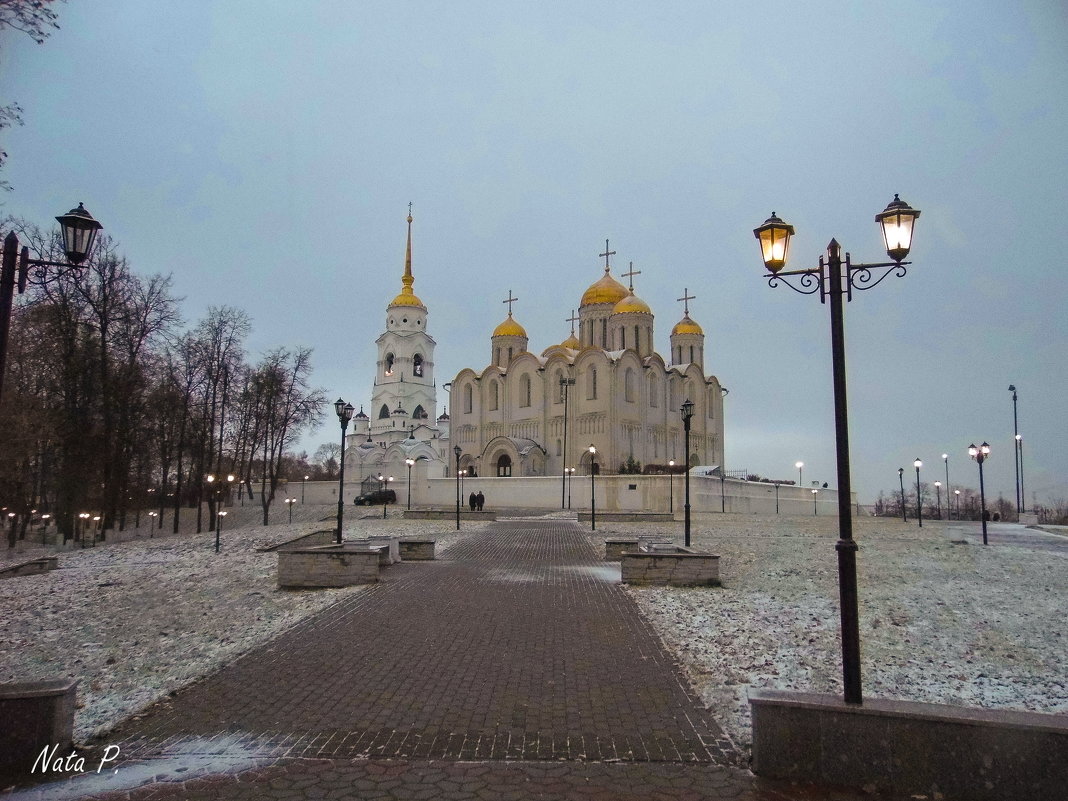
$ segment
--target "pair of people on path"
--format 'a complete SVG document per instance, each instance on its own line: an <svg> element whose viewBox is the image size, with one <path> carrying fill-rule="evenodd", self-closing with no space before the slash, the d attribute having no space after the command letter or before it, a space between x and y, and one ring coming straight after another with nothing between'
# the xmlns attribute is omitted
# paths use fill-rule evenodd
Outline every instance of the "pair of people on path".
<svg viewBox="0 0 1068 801"><path fill-rule="evenodd" d="M478 493L472 492L469 497L469 506L471 511L482 511L485 500L484 494L480 490Z"/></svg>

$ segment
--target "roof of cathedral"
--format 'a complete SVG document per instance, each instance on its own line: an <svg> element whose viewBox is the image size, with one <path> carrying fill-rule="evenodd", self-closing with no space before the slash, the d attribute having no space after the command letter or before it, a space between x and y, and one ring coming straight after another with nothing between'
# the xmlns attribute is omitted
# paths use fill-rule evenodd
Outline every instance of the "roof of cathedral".
<svg viewBox="0 0 1068 801"><path fill-rule="evenodd" d="M613 309L613 314L628 313L637 313L652 314L650 307L642 300L630 291L627 296L617 302Z"/></svg>
<svg viewBox="0 0 1068 801"><path fill-rule="evenodd" d="M426 307L414 293L412 287L414 280L411 268L411 226L413 219L410 212L407 218L408 227L407 242L404 273L402 279L402 291L390 302L389 307L400 306L410 306L419 308L426 312Z"/></svg>
<svg viewBox="0 0 1068 801"><path fill-rule="evenodd" d="M517 336L527 338L527 332L512 316L509 312L508 318L495 328L491 336L493 337L502 336Z"/></svg>
<svg viewBox="0 0 1068 801"><path fill-rule="evenodd" d="M672 330L671 335L684 334L694 334L703 335L703 331L701 327L686 314L683 319L676 324Z"/></svg>
<svg viewBox="0 0 1068 801"><path fill-rule="evenodd" d="M630 294L627 288L612 277L607 267L603 276L587 288L581 299L580 306L584 307L589 305L607 303L617 304Z"/></svg>
<svg viewBox="0 0 1068 801"><path fill-rule="evenodd" d="M574 350L579 350L582 346L580 341L576 337L573 330L569 337L559 344L562 347Z"/></svg>

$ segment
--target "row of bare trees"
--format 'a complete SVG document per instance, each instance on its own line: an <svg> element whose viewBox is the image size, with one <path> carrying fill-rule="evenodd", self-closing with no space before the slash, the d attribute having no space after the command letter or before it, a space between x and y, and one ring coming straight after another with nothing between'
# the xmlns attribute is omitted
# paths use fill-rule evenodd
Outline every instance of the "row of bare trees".
<svg viewBox="0 0 1068 801"><path fill-rule="evenodd" d="M979 491L968 487L954 487L960 494L953 493L951 498L943 487L940 494L932 484L921 481L919 489L923 517L927 519L949 519L980 520L981 501ZM878 516L902 516L902 495L899 491L880 492L872 510ZM996 515L999 520L1016 521L1015 503L1002 496L993 498L988 495L986 499L987 514L992 518ZM914 482L910 488L906 483L904 497L904 513L911 520L917 513L917 489Z"/></svg>
<svg viewBox="0 0 1068 801"><path fill-rule="evenodd" d="M0 503L21 520L23 534L32 509L52 514L65 538L73 536L78 513L92 511L102 517L101 528L126 528L130 516L155 508L162 526L164 508L173 508L172 526L177 533L182 506L196 508L197 530L202 530L204 504L213 525L217 486L226 494L259 495L265 524L293 445L303 432L319 422L325 393L310 386L311 349L278 348L267 353L255 365L246 362L245 342L251 327L245 312L228 306L210 308L203 320L186 330L169 276L142 277L134 273L111 239L102 236L83 268L38 273L13 311L4 392L0 402ZM43 232L18 220L6 220L0 228L11 228L46 260L63 261L56 232ZM208 474L236 476L234 484L205 482ZM12 525L8 540L12 545L17 533Z"/></svg>

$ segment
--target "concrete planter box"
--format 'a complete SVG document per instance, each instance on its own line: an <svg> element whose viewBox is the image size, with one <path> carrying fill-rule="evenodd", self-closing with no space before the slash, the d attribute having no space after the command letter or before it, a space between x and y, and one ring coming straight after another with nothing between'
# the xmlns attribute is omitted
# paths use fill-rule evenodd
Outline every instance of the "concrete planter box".
<svg viewBox="0 0 1068 801"><path fill-rule="evenodd" d="M273 546L257 549L260 552L269 552L304 548L323 545L336 544L336 529L329 530L321 530L286 541Z"/></svg>
<svg viewBox="0 0 1068 801"><path fill-rule="evenodd" d="M620 561L624 552L638 551L641 545L645 544L670 545L674 544L669 540L633 536L631 537L612 537L604 539L605 547L605 561Z"/></svg>
<svg viewBox="0 0 1068 801"><path fill-rule="evenodd" d="M402 561L427 561L435 559L436 540L432 539L402 538L399 541L399 548Z"/></svg>
<svg viewBox="0 0 1068 801"><path fill-rule="evenodd" d="M621 579L623 583L638 585L703 586L720 586L719 569L719 556L695 551L672 545L654 545L646 549L621 553Z"/></svg>
<svg viewBox="0 0 1068 801"><path fill-rule="evenodd" d="M58 565L58 558L53 556L48 556L0 569L0 579L12 578L22 576L36 575L54 570Z"/></svg>
<svg viewBox="0 0 1068 801"><path fill-rule="evenodd" d="M863 705L848 705L838 696L769 690L750 690L753 735L752 768L755 774L768 777L849 786L895 797L940 797L948 801L1049 801L1065 798L1068 785L1068 716L973 708L879 699L865 701Z"/></svg>
<svg viewBox="0 0 1068 801"><path fill-rule="evenodd" d="M0 684L0 757L0 776L11 778L28 776L43 748L59 745L55 752L64 756L70 753L72 746L77 680L69 679L58 679L32 682Z"/></svg>
<svg viewBox="0 0 1068 801"><path fill-rule="evenodd" d="M454 520L456 515L455 509L438 509L404 510L403 517L407 519ZM461 508L461 520L478 521L496 521L497 517L496 512L483 511L479 512L471 512L466 506Z"/></svg>
<svg viewBox="0 0 1068 801"><path fill-rule="evenodd" d="M283 589L340 587L377 582L379 578L379 567L383 557L381 552L389 550L382 546L370 548L350 543L345 544L291 549L278 551L278 587Z"/></svg>

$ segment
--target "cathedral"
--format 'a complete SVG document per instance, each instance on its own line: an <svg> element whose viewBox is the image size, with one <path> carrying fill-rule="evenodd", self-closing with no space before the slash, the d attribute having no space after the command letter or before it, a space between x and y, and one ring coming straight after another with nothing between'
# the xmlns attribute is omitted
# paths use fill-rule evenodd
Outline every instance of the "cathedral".
<svg viewBox="0 0 1068 801"><path fill-rule="evenodd" d="M636 472L649 465L679 464L718 466L723 465L723 389L715 376L704 374L704 330L689 315L688 303L694 297L683 291L684 314L671 331L667 359L655 350L654 316L649 306L633 291L634 269L622 275L631 279L628 287L612 277L606 242L604 273L581 296L577 318L571 314L571 336L536 355L530 351L526 330L512 314L512 293L506 301L510 312L490 335L489 365L480 370L464 369L453 379L451 391L451 445L461 448L460 469L481 476L561 476L568 467L582 474L590 472ZM689 453L684 452L684 428L679 408L687 400L694 402Z"/></svg>
<svg viewBox="0 0 1068 801"><path fill-rule="evenodd" d="M443 413L435 422L431 416L436 408L436 389L434 377L434 358L435 340L428 334L428 309L413 291L414 279L412 271L412 217L409 208L407 241L401 291L386 307L385 331L376 340L378 356L369 414L362 408L353 418L353 433L347 436L346 468L354 478L385 477L406 478L407 460L419 463L419 476L436 477L444 476L448 460L448 415Z"/></svg>

